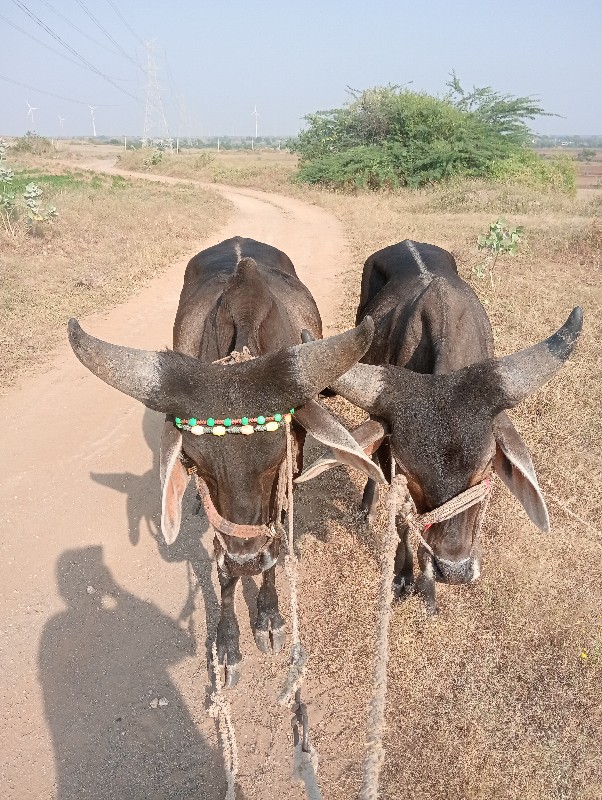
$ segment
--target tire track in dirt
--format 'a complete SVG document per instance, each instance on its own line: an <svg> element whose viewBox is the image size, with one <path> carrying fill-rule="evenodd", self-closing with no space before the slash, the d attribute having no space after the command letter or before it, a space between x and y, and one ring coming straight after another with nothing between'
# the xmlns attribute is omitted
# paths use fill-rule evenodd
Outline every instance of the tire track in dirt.
<svg viewBox="0 0 602 800"><path fill-rule="evenodd" d="M215 631L218 593L210 536L204 518L194 516L193 497L183 532L174 546L166 549L159 533L158 448L162 417L98 381L77 362L66 343L56 353L49 367L0 399L0 418L6 421L0 446L5 467L0 487L4 635L0 652L0 665L5 678L2 701L8 725L0 733L4 765L0 774L6 799L25 800L43 798L222 798L224 784L214 724L206 712L205 636ZM257 586L247 578L236 600L244 659L241 683L230 695L240 751L240 798L302 798L304 794L290 779L292 756L289 713L273 704L285 676L289 648L275 658L260 656L251 634ZM326 333L332 332L339 303L339 276L350 264L341 224L327 212L294 199L253 190L212 186L234 204L233 217L218 235L199 243L198 250L234 235L250 236L284 249L318 302ZM160 349L169 344L186 261L180 261L120 307L86 318L85 327L100 338L145 349ZM307 691L327 782L353 769L362 738L361 725L353 731L354 749L337 740L345 725L336 688L341 674L332 669L321 677L318 667L310 668ZM302 625L319 625L329 605L327 534L331 481L298 492L302 533L313 519L322 533L303 569ZM345 710L347 720L363 718L364 697ZM130 175L99 162L84 167L114 174ZM281 609L288 618L283 573L279 574ZM164 697L168 703L152 709L151 701ZM134 176L176 183L177 178Z"/></svg>

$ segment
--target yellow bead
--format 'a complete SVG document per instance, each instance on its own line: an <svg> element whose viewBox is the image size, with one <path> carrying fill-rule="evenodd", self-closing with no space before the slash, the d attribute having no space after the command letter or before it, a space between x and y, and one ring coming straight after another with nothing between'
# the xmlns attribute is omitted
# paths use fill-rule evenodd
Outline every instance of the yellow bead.
<svg viewBox="0 0 602 800"><path fill-rule="evenodd" d="M226 430L225 426L217 425L212 428L212 434L216 436L223 436L226 434Z"/></svg>
<svg viewBox="0 0 602 800"><path fill-rule="evenodd" d="M265 426L266 430L272 432L278 430L279 426L278 422L274 421L269 421L271 422L267 422Z"/></svg>
<svg viewBox="0 0 602 800"><path fill-rule="evenodd" d="M204 434L204 427L199 425L194 425L196 426L191 427L190 432L193 434L198 436Z"/></svg>
<svg viewBox="0 0 602 800"><path fill-rule="evenodd" d="M244 435L250 435L254 433L254 427L251 425L245 425L240 427L240 433Z"/></svg>

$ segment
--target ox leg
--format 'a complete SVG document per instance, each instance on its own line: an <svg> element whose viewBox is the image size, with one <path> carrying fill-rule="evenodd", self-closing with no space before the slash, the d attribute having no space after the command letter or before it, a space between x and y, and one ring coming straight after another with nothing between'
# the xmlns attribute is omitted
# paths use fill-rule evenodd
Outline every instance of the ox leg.
<svg viewBox="0 0 602 800"><path fill-rule="evenodd" d="M285 630L284 621L279 611L277 590L275 584L275 565L263 572L262 584L257 597L257 618L254 628L254 635L257 646L262 653L279 652L285 643Z"/></svg>
<svg viewBox="0 0 602 800"><path fill-rule="evenodd" d="M234 602L235 598L235 591L239 578L231 576L218 567L218 575L221 588L221 612L217 630L216 642L219 664L225 664L225 671L224 688L231 688L236 685L240 676L240 671L238 665L242 659L239 647L239 627L235 612Z"/></svg>
<svg viewBox="0 0 602 800"><path fill-rule="evenodd" d="M369 526L372 527L376 518L379 498L379 487L376 481L368 478L363 494L361 506L362 510L366 515L366 518Z"/></svg>
<svg viewBox="0 0 602 800"><path fill-rule="evenodd" d="M416 592L424 602L427 615L433 615L437 613L436 600L436 592L435 569L432 556L428 553L424 569L420 574L416 582Z"/></svg>
<svg viewBox="0 0 602 800"><path fill-rule="evenodd" d="M407 525L400 521L396 520L397 529L400 541L397 547L394 565L393 593L395 598L400 599L407 599L414 591L414 582L413 555L410 537L410 531Z"/></svg>

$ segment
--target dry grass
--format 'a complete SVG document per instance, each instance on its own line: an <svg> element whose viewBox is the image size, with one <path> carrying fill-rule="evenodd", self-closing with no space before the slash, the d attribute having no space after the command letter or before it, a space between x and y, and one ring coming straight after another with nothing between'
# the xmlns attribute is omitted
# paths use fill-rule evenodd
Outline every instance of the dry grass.
<svg viewBox="0 0 602 800"><path fill-rule="evenodd" d="M149 149L123 152L119 155L118 166L123 169L194 179L203 181L262 189L266 191L295 191L290 181L296 170L297 158L289 153L271 150L245 151L235 151L185 150L176 155L164 153L159 163L152 165L147 162L153 151Z"/></svg>
<svg viewBox="0 0 602 800"><path fill-rule="evenodd" d="M520 255L497 262L495 286L475 278L470 269L480 258L473 241L504 208L446 213L425 213L436 194L433 189L423 195L341 197L323 194L320 201L338 215L347 228L357 267L348 275L341 327L353 325L362 263L371 252L406 237L441 245L455 252L462 276L473 284L490 311L498 354L508 353L549 335L578 303L585 308L585 328L578 350L557 378L514 412L513 417L532 452L551 515L552 534L537 533L516 501L498 484L485 529L484 574L477 587L439 587L440 616L426 621L417 600L397 608L393 621L383 798L397 798L406 786L416 800L484 800L492 798L538 800L594 800L602 795L602 752L598 743L602 711L602 536L599 522L602 511L601 412L602 314L602 230L584 202L562 210L556 197L551 204L543 198L541 212L512 216L512 223L526 225L526 243ZM335 496L335 530L324 534L331 551L320 554L318 543L309 539L308 555L332 559L328 596L337 616L326 632L308 619L313 653L324 649L341 665L361 653L347 696L367 699L366 653L373 647L373 621L366 614L367 605L373 603L375 574L373 538L357 521L360 481L342 496L340 476L323 489ZM352 769L329 796L349 798L359 785L359 769ZM338 557L340 530L355 530L356 547L347 546L347 560ZM566 513L571 510L589 524L581 524Z"/></svg>
<svg viewBox="0 0 602 800"><path fill-rule="evenodd" d="M44 239L22 234L14 238L2 231L0 235L1 274L0 295L0 345L4 354L0 364L0 388L5 388L36 364L44 360L60 338L64 337L65 323L70 316L79 316L116 305L177 258L197 251L199 242L223 222L229 212L229 204L216 194L185 186L168 186L74 172L70 186L49 187L44 196L44 204L55 204L61 216L52 226L45 228ZM52 164L44 167L43 174L60 174L64 169Z"/></svg>

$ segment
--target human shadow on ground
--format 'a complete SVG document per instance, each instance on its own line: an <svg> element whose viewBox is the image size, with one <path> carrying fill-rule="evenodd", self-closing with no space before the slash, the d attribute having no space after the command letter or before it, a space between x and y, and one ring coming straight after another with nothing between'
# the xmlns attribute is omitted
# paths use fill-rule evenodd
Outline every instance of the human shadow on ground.
<svg viewBox="0 0 602 800"><path fill-rule="evenodd" d="M38 663L46 716L54 748L57 777L56 800L147 800L217 798L224 795L225 781L221 757L201 735L179 691L170 678L168 669L191 655L195 646L190 636L152 603L141 600L117 584L104 562L101 546L64 551L57 563L57 584L68 609L52 617L45 625L40 642Z"/></svg>
<svg viewBox="0 0 602 800"><path fill-rule="evenodd" d="M91 473L91 478L96 482L126 495L129 539L134 547L139 543L141 531L145 530L155 542L161 558L169 563L182 562L187 563L188 594L178 620L187 623L191 636L193 632L193 616L199 594L203 597L206 626L206 649L209 654L219 618L219 602L212 580L213 553L204 547L201 539L208 529L208 525L193 487L189 486L184 498L181 530L175 542L170 547L165 543L160 528L161 505L160 494L159 455L161 433L165 416L145 408L142 425L144 438L152 454L152 467L140 477L130 472L118 473Z"/></svg>

